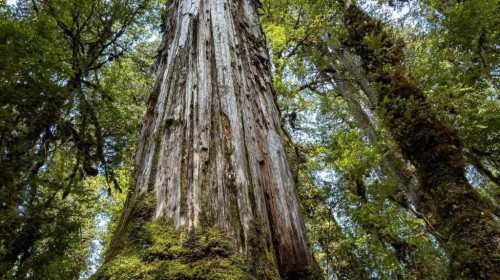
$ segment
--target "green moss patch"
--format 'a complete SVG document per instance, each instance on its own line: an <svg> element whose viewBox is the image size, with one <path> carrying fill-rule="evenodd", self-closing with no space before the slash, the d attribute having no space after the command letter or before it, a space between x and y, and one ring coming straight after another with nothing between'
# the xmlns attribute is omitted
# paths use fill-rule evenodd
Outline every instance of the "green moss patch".
<svg viewBox="0 0 500 280"><path fill-rule="evenodd" d="M175 230L174 226L168 221L144 222L139 228L134 228L135 233L122 240L120 249L113 258L104 264L91 279L99 279L119 280L126 279L250 279L256 279L251 272L248 259L240 253L235 251L228 236L214 229L204 229L197 232L182 230Z"/></svg>

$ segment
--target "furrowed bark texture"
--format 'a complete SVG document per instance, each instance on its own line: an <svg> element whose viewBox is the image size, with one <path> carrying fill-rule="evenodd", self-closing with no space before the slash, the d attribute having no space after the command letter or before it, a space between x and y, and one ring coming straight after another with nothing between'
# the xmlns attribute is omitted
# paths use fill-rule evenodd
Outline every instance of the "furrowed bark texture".
<svg viewBox="0 0 500 280"><path fill-rule="evenodd" d="M384 29L381 22L372 18L350 1L338 0L344 7L345 26L348 34L342 45L360 57L362 66L369 80L378 87L377 91L378 109L384 116L384 122L393 134L404 155L414 164L422 186L416 193L416 203L419 209L432 219L434 227L444 237L440 241L450 257L452 279L500 279L500 228L498 223L493 217L491 211L465 179L464 161L460 151L460 140L457 131L450 125L438 119L427 101L423 92L413 83L408 73L401 64L403 57L403 43L399 42ZM369 43L372 38L377 38L378 44Z"/></svg>
<svg viewBox="0 0 500 280"><path fill-rule="evenodd" d="M279 115L272 86L268 55L262 30L257 16L258 0L175 0L169 2L164 22L164 35L160 50L158 77L155 91L150 99L136 161L135 186L133 197L145 192L156 192L157 202L155 218L165 217L171 219L176 227L194 229L205 226L214 227L234 237L234 244L242 252L248 252L252 232L259 228L259 238L265 241L268 251L273 253L283 277L312 266L314 262L307 240L303 219L301 215L292 177L287 162L280 130Z"/></svg>

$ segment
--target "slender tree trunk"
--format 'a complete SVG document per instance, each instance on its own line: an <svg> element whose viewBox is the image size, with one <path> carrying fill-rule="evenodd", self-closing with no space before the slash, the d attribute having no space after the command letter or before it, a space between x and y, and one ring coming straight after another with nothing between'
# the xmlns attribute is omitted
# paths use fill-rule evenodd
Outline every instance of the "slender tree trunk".
<svg viewBox="0 0 500 280"><path fill-rule="evenodd" d="M129 195L125 213L115 237L113 253L108 253L107 262L119 255L120 249L117 240L129 230L128 224L136 222L138 200L148 193L155 193L154 212L144 216L146 220L167 218L176 229L186 229L192 233L201 232L208 228L216 229L230 237L231 247L247 256L253 265L267 261L267 266L278 270L283 279L305 279L316 266L308 243L303 219L285 153L278 111L272 86L269 61L265 40L258 18L257 10L260 3L255 0L198 0L188 1L174 0L168 2L167 13L164 19L164 37L160 48L158 78L155 90L150 99L137 155L133 190ZM254 268L253 275L263 279L272 278L272 273L259 274Z"/></svg>
<svg viewBox="0 0 500 280"><path fill-rule="evenodd" d="M324 54L329 54L331 61L329 64L333 71L330 75L324 72L324 75L328 77L333 86L338 88L340 94L348 106L357 123L366 134L371 143L376 144L380 142L377 128L380 127L379 121L373 114L371 108L375 107L377 102L376 94L369 82L347 59L342 53L318 46L322 50ZM414 171L414 167L404 159L404 158L399 148L384 156L383 160L384 166L398 185L401 191L405 191L405 197L403 202L406 203L405 208L409 207L408 202L415 206L415 196L419 186L418 180ZM355 80L359 85L368 98L368 102L364 102L362 97L354 90L349 88L345 81L348 79L343 70L334 60L338 60L346 68L347 72L353 75Z"/></svg>

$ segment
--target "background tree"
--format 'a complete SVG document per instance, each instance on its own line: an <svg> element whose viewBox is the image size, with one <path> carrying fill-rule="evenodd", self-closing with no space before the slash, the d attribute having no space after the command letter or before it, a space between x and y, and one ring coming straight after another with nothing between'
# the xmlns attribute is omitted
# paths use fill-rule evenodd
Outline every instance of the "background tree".
<svg viewBox="0 0 500 280"><path fill-rule="evenodd" d="M301 77L307 81L299 87L299 91L306 88L317 91L319 88L323 93L325 90L324 84L325 80L322 76L321 72L316 75L321 77L315 77L309 73L311 73L309 69L313 71L323 71L324 68L328 72L333 71L333 73L337 75L335 82L336 86L351 78L361 84L357 85L363 90L365 90L363 83L351 69L354 68L350 65L355 65L355 63L347 61L349 65L346 65L346 59L343 60L337 56L325 56L325 53L329 53L331 50L338 49L342 49L337 43L345 38L345 34L338 29L327 28L324 21L333 20L336 14L341 13L345 17L351 17L356 12L350 11L342 12L343 5L340 5L340 12L338 9L328 10L327 6L323 3L318 3L315 8L315 4L308 3L306 0L304 3L298 3L295 5L288 3L283 5L289 14L285 15L279 14L280 18L278 20L290 21L290 29L281 29L281 31L286 31L285 35L278 36L278 39L283 38L289 38L289 42L286 41L283 43L290 44L285 46L284 52L278 53L276 55L280 61L285 61L285 63L290 62L302 65L302 69L292 64L285 64L286 67L290 67L287 71L291 70L302 75ZM372 48L373 52L371 59L383 57L385 62L384 66L386 69L382 70L382 62L377 64L372 61L362 65L369 68L370 71L374 71L380 63L380 71L396 71L395 69L391 69L389 66L393 57L385 57L385 52L389 52L389 55L393 55L393 51L399 48L393 44L391 48L388 48L378 41L384 42L388 36L375 32L373 33L367 32L373 34L377 33L382 38L374 38L377 36L371 35L374 37L363 36L357 37L360 40L348 47L359 48L365 44L368 48ZM352 104L360 106L355 102L361 102L361 106L362 112L370 111L370 107L363 107L363 104L370 103L370 99L374 96L376 102L378 92L385 90L391 90L391 87L395 87L395 85L387 85L384 87L380 82L376 82L374 76L372 76L368 70L364 69L364 72L368 71L367 79L362 76L371 89L371 92L365 92L367 96L367 99L358 99L353 101L346 100L352 109ZM488 202L484 203L483 198L481 197L477 197L477 192L474 199L476 201L473 203L474 207L484 207L480 209L488 209L487 211L495 212L496 207ZM310 67L310 64L301 57L297 58L290 58L290 56L296 56L300 50L305 50L306 53L313 53L313 56L307 59L315 61L318 68ZM332 59L336 63L344 64L342 66L351 71L348 76L343 76L343 70L339 72L338 69L332 69L332 64L326 64L321 60ZM324 35L327 35L331 38L335 38L329 44L330 51L327 49L322 47ZM373 132L367 131L367 125L367 121L362 121L361 126L365 131L369 137L373 139ZM359 19L350 22L354 25L361 24L358 22L366 22L367 18ZM385 122L389 121L393 118L387 115L387 108L382 118ZM404 141L412 141L418 138L407 134ZM390 105L392 109L401 109L404 105L397 103L400 105ZM323 50L323 53L318 53L314 54L314 48L321 50ZM370 26L370 28L377 28L376 25L381 23L374 21L374 26ZM360 118L356 116L356 110L354 110L353 116L359 120ZM424 218L432 230L433 225L428 223L428 219ZM329 26L335 26L335 24L341 24L343 23L334 22ZM413 142L412 147L417 147L419 144ZM348 99L344 93L343 95L343 99ZM405 121L397 118L396 118L398 122ZM464 265L464 262L459 261L460 265ZM358 69L353 69L357 72L359 72L363 75ZM458 226L455 231L461 231ZM462 174L464 174L466 170L462 169ZM491 216L487 215L487 219L491 219ZM475 192L469 187L467 187L470 191ZM398 201L398 204L402 202L408 203L404 201ZM358 110L358 116L364 114L359 114L360 110ZM427 183L427 179L424 178L424 182ZM439 232L435 232L439 238ZM493 227L495 227L495 223L492 223ZM399 176L403 175L400 171ZM463 248L464 252L468 249ZM361 56L362 60L366 58ZM407 193L411 196L413 193ZM491 258L487 257L485 258L489 260ZM368 127L369 130L374 128ZM312 14L308 13L312 10ZM478 232L478 236L482 236ZM496 249L492 249L491 253ZM467 267L463 269L467 271ZM276 18L273 18L275 23ZM477 206L482 204L484 206ZM279 42L284 42L282 41L278 40ZM342 75L342 76L338 76L338 74ZM488 229L487 232L491 232ZM384 101L387 102L389 99Z"/></svg>

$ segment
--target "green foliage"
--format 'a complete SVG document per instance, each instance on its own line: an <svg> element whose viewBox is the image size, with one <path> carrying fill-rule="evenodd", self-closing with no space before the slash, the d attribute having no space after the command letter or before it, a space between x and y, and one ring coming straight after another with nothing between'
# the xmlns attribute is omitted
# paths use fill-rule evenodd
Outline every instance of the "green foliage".
<svg viewBox="0 0 500 280"><path fill-rule="evenodd" d="M1 5L0 10L0 53L3 59L0 69L0 167L0 276L6 278L42 279L49 274L53 280L68 277L78 278L81 271L85 270L90 243L94 235L94 217L101 209L96 203L106 190L121 191L123 176L118 169L131 167L137 133L143 113L143 104L152 83L151 69L154 44L148 43L144 26L146 22L153 23L153 19L145 11L153 2L91 1L18 1L16 6ZM104 181L98 183L92 179L96 176Z"/></svg>
<svg viewBox="0 0 500 280"><path fill-rule="evenodd" d="M484 183L474 184L483 186L486 196L498 200L500 182L498 178L499 155L498 144L499 140L498 127L499 86L498 65L500 57L495 49L500 41L500 35L496 27L499 21L496 15L500 8L498 1L451 1L447 3L440 1L424 1L432 8L431 12L425 11L419 11L418 16L427 19L432 28L422 37L409 37L409 49L413 49L411 63L412 73L418 82L420 87L426 91L436 110L442 118L447 120L459 129L463 143L466 160L482 175Z"/></svg>

